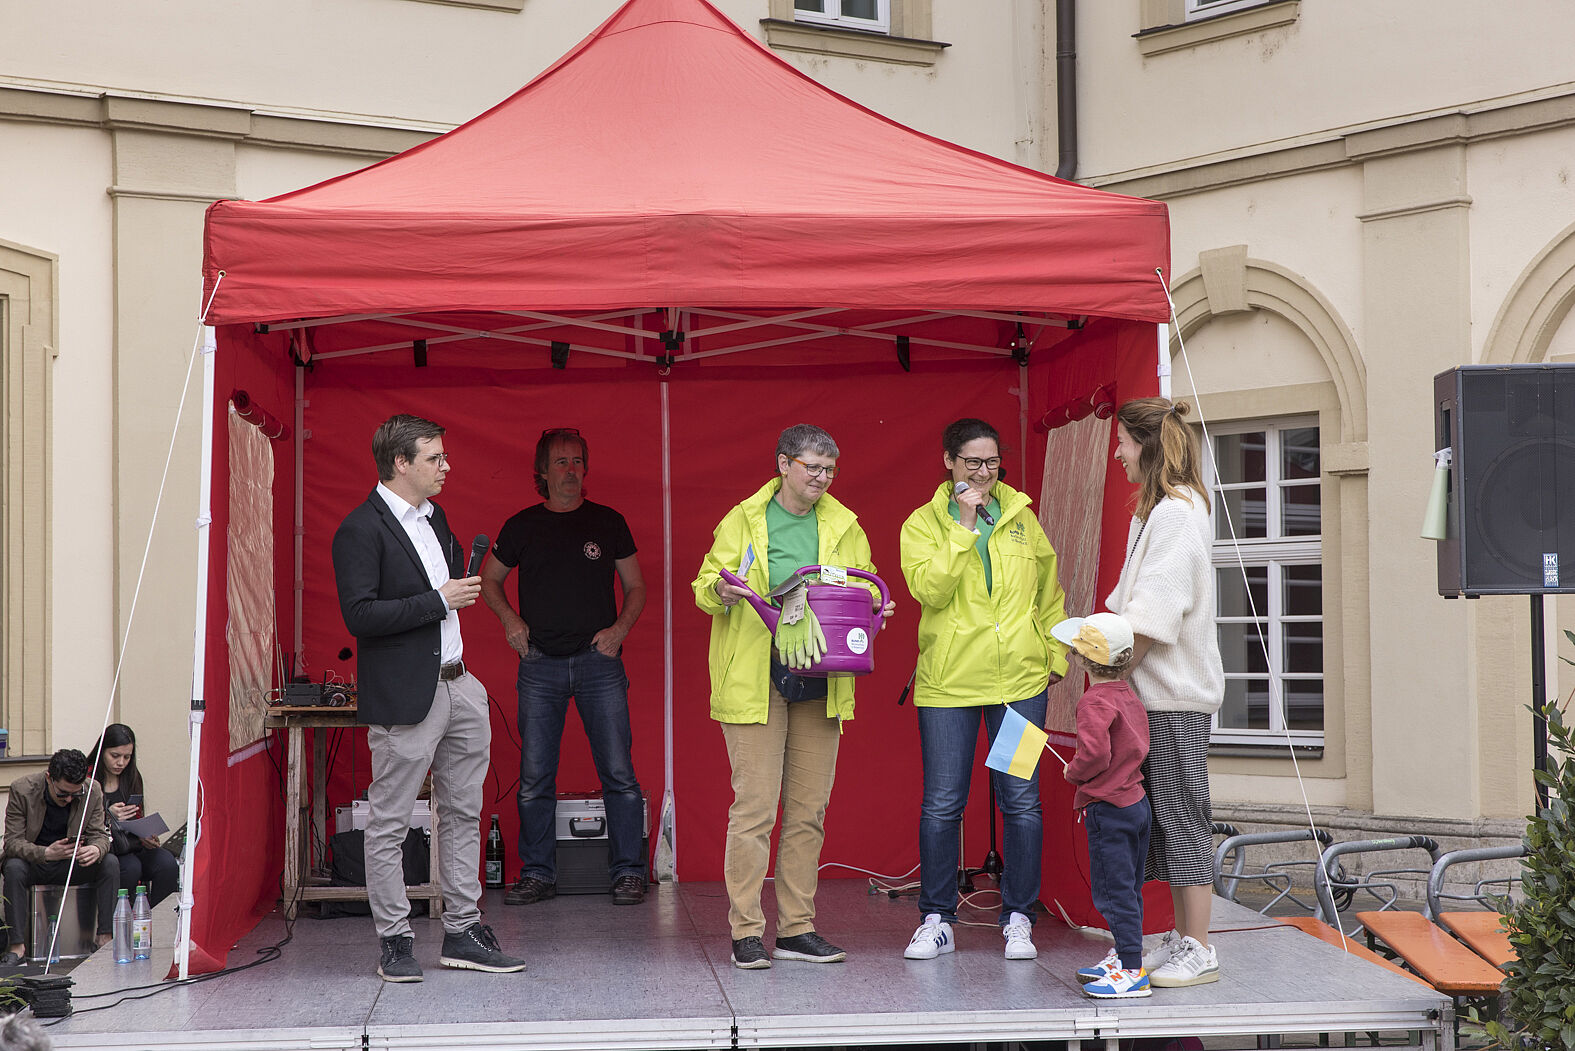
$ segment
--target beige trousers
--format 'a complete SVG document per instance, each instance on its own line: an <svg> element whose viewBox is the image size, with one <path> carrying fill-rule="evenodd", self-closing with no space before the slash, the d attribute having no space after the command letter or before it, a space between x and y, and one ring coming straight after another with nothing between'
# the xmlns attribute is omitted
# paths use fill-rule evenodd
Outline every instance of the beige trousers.
<svg viewBox="0 0 1575 1051"><path fill-rule="evenodd" d="M730 902L729 921L733 940L763 935L765 925L760 893L770 861L770 837L781 805L781 826L775 875L778 939L815 930L815 897L826 810L833 785L839 740L839 720L826 715L824 700L787 703L773 685L770 690L768 717L766 724L721 724L731 765L734 800L730 807L723 873Z"/></svg>

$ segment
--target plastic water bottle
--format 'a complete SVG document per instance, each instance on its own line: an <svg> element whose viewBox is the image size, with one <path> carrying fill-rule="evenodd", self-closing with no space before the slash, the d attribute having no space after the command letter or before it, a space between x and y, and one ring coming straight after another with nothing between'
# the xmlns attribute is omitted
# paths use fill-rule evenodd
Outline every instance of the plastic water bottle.
<svg viewBox="0 0 1575 1051"><path fill-rule="evenodd" d="M118 890L117 901L113 916L113 934L114 956L116 964L129 964L133 959L131 927L131 904L125 887Z"/></svg>
<svg viewBox="0 0 1575 1051"><path fill-rule="evenodd" d="M60 962L58 933L59 921L58 915L50 915L49 920L49 936L50 941L47 960L48 964L52 965Z"/></svg>
<svg viewBox="0 0 1575 1051"><path fill-rule="evenodd" d="M136 894L132 912L130 929L133 957L137 960L149 960L151 953L151 910L146 894L144 886L139 884L136 889Z"/></svg>
<svg viewBox="0 0 1575 1051"><path fill-rule="evenodd" d="M485 846L484 862L485 886L491 888L501 888L504 883L504 848L498 815L493 815Z"/></svg>

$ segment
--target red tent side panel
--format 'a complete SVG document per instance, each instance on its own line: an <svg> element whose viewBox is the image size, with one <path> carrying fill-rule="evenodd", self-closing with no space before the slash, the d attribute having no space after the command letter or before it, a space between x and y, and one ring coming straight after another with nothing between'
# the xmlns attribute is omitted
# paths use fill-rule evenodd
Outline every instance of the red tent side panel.
<svg viewBox="0 0 1575 1051"><path fill-rule="evenodd" d="M247 325L220 330L215 365L215 403L207 408L213 414L214 436L204 690L206 705L199 769L201 792L199 799L201 835L195 846L191 973L203 973L223 967L229 949L277 901L283 853L283 737L278 734L271 754L259 752L230 765L226 569L229 556L225 533L229 522L227 404L231 390L246 390L258 406L287 421L293 410L293 373L286 359L251 335ZM288 444L275 443L274 531L276 548L275 592L280 640L292 637L293 460Z"/></svg>

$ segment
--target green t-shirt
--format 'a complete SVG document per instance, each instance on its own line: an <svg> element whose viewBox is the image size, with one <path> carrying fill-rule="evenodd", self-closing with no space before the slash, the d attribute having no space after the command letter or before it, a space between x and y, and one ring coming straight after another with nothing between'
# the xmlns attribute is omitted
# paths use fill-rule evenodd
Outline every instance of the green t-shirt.
<svg viewBox="0 0 1575 1051"><path fill-rule="evenodd" d="M803 566L816 564L818 560L818 519L813 510L801 517L788 512L774 497L767 502L766 517L769 556L768 565L769 587L773 590Z"/></svg>
<svg viewBox="0 0 1575 1051"><path fill-rule="evenodd" d="M995 526L987 521L980 515L976 520L976 528L979 535L975 545L982 561L986 580L987 592L993 591L992 565L987 543ZM994 520L999 521L1001 510L998 501L992 496L987 502L985 509ZM949 503L949 511L952 518L960 523L960 507L954 500Z"/></svg>

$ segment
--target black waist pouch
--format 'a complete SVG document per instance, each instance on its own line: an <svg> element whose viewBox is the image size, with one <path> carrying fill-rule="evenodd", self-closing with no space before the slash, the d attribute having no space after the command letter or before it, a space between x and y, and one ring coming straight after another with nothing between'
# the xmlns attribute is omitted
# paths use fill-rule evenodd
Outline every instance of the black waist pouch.
<svg viewBox="0 0 1575 1051"><path fill-rule="evenodd" d="M771 657L769 674L771 682L787 702L794 702L808 700L825 700L828 694L828 683L826 678L803 676L796 674L779 661L773 652Z"/></svg>

